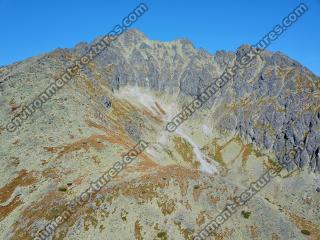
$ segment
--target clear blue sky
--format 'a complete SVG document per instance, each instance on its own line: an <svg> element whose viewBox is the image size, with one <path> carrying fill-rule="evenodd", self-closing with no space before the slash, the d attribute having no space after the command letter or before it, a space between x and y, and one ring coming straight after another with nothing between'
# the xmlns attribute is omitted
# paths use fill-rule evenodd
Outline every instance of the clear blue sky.
<svg viewBox="0 0 320 240"><path fill-rule="evenodd" d="M285 17L301 1L291 0L272 0L264 1L244 0L198 1L174 0L148 0L144 1L149 7L149 11L134 24L131 28L137 28L146 34L150 39L167 41L179 38L187 38L192 41L197 48L202 47L212 53L220 49L234 50L240 45L244 43L254 44ZM112 29L114 25L121 23L122 19L140 3L139 1L109 0L93 0L89 1L77 0L54 0L50 1L38 0L0 0L0 17L1 27L0 50L0 65L5 65L58 48L69 48L82 41L90 41L99 35L103 35ZM320 0L305 0L310 10L268 48L271 50L282 52L301 63L319 76L320 72Z"/></svg>

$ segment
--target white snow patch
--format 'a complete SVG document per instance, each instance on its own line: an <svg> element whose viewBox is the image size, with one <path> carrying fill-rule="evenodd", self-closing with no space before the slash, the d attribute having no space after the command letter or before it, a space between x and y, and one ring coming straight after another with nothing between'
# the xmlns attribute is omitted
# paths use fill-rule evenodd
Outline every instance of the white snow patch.
<svg viewBox="0 0 320 240"><path fill-rule="evenodd" d="M212 127L211 129L208 125L204 124L203 123L202 128L204 135L208 137L209 136L212 134Z"/></svg>
<svg viewBox="0 0 320 240"><path fill-rule="evenodd" d="M142 89L136 86L137 87L131 86L122 89L116 94L119 96L130 101L140 104L147 108L155 114L158 114L155 109L155 102L157 101L164 110L165 110L166 114L161 116L164 121L171 121L171 116L178 111L176 102L171 100L169 103L167 101L163 102L158 99L152 94L148 91ZM187 135L180 129L177 129L175 132L191 144L192 147L197 159L201 165L200 170L207 173L212 174L218 171L216 166L207 162L205 158L209 158L203 154L200 149L198 145ZM160 144L167 145L168 141L168 132L164 131L160 135L158 140ZM203 130L205 134L211 134L213 129L204 124L203 126ZM154 156L158 155L156 152L151 150L149 153ZM147 83L149 81L146 79Z"/></svg>
<svg viewBox="0 0 320 240"><path fill-rule="evenodd" d="M159 114L155 103L158 102L158 104L162 107L164 104L158 99L149 91L136 86L128 86L122 89L116 94L120 97L124 99L128 99L131 102L133 102L141 105L145 107L154 114L157 115ZM146 79L147 84L149 80Z"/></svg>
<svg viewBox="0 0 320 240"><path fill-rule="evenodd" d="M162 145L166 145L168 141L168 137L166 133L164 132L162 132L159 139L159 143L164 144Z"/></svg>
<svg viewBox="0 0 320 240"><path fill-rule="evenodd" d="M211 165L205 160L204 155L201 151L198 145L194 142L192 138L191 138L179 129L178 130L177 128L176 133L182 137L192 145L193 149L194 152L198 161L200 162L201 166L200 170L204 172L206 172L212 174L216 172L217 172L217 170L216 166L212 165Z"/></svg>
<svg viewBox="0 0 320 240"><path fill-rule="evenodd" d="M159 158L159 153L157 151L154 147L150 147L146 149L146 152L154 158L158 160L158 161L162 159Z"/></svg>

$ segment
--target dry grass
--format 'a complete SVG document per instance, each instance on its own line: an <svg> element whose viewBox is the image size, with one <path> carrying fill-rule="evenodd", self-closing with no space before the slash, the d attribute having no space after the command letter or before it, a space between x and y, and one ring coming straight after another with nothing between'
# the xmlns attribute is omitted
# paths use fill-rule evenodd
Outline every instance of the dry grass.
<svg viewBox="0 0 320 240"><path fill-rule="evenodd" d="M37 181L32 172L28 172L25 170L21 170L18 176L4 186L5 187L0 188L0 203L3 203L9 199L14 191L18 187L28 186L33 184Z"/></svg>
<svg viewBox="0 0 320 240"><path fill-rule="evenodd" d="M306 230L310 232L310 236L309 236L311 240L319 240L320 238L320 230L319 226L314 224L310 221L297 215L294 213L288 210L285 210L284 212L295 225L302 231L302 230Z"/></svg>

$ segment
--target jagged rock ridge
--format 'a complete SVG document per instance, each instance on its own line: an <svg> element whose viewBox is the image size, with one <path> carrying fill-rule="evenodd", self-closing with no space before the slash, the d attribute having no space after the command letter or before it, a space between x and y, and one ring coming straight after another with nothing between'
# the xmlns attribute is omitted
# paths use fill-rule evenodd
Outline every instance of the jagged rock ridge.
<svg viewBox="0 0 320 240"><path fill-rule="evenodd" d="M320 171L320 119L319 78L300 64L279 52L273 53L264 50L258 59L244 69L238 69L232 82L228 83L219 95L214 97L210 104L214 104L216 98L217 105L225 105L225 112L217 114L222 119L219 127L231 130L236 130L244 137L264 148L273 150L276 154L277 159L280 163L289 158L293 159L292 164L288 166L288 170L292 169L294 165L301 167L307 166L316 171ZM95 59L98 71L108 82L115 89L126 85L139 86L153 89L158 91L177 92L195 97L223 73L226 68L232 66L236 58L244 54L251 47L247 45L242 46L235 52L218 51L213 55L202 49L198 50L187 40L180 40L169 42L150 41L140 31L132 30L121 36L112 46ZM84 53L91 44L81 44L71 51L77 54Z"/></svg>

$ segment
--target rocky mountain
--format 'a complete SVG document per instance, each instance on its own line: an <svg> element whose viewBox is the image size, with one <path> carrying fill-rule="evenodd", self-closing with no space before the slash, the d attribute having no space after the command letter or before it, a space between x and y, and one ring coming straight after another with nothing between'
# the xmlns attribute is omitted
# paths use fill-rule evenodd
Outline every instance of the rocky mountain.
<svg viewBox="0 0 320 240"><path fill-rule="evenodd" d="M242 44L235 52L219 51L213 54L201 49L196 49L190 41L182 39L170 42L153 41L137 30L131 30L124 33L76 74L70 81L27 117L21 113L49 86L60 78L66 70L93 46L101 41L102 36L89 43L81 43L70 49L57 49L51 52L0 68L0 160L2 165L0 179L0 238L5 239L73 239L192 239L229 204L264 173L284 163L288 163L278 176L269 183L224 223L207 239L320 239L320 180L319 176L320 166L320 78L297 62L279 52L262 51L249 65L235 70L233 78L228 82L174 132L168 132L165 128L166 124L221 76L226 69L232 68L241 57L254 47ZM97 191L91 193L85 204L78 205L61 224L56 224L51 230L43 230L63 213L70 201L79 196L94 182L141 143L148 143L130 163L122 164L110 182ZM13 132L8 130L8 125L15 116L21 116Z"/></svg>
<svg viewBox="0 0 320 240"><path fill-rule="evenodd" d="M297 149L293 163L300 167L307 166L316 171L320 170L320 146L319 126L320 122L319 103L319 78L295 61L278 52L274 53L265 51L248 68L236 70L234 79L220 95L212 98L211 105L219 98L219 107L226 107L224 112L219 114L222 119L221 127L230 130L237 130L240 134L261 146L267 149L271 149L276 152L277 160L281 162L292 149ZM131 34L127 34L122 37L114 44L113 48L102 53L94 62L98 71L108 82L112 88L116 89L128 85L143 87L157 91L162 91L171 93L178 92L184 95L196 97L201 92L224 72L226 68L234 64L236 57L240 57L246 53L251 46L245 45L241 46L236 52L217 51L213 56L201 48L198 52L188 40L179 40L174 42L164 43L150 41L141 33L133 30ZM80 44L75 48L75 53L81 55L89 48L91 44ZM110 67L111 73L104 71L106 66ZM244 114L250 115L244 118ZM97 39L93 44L101 39Z"/></svg>

